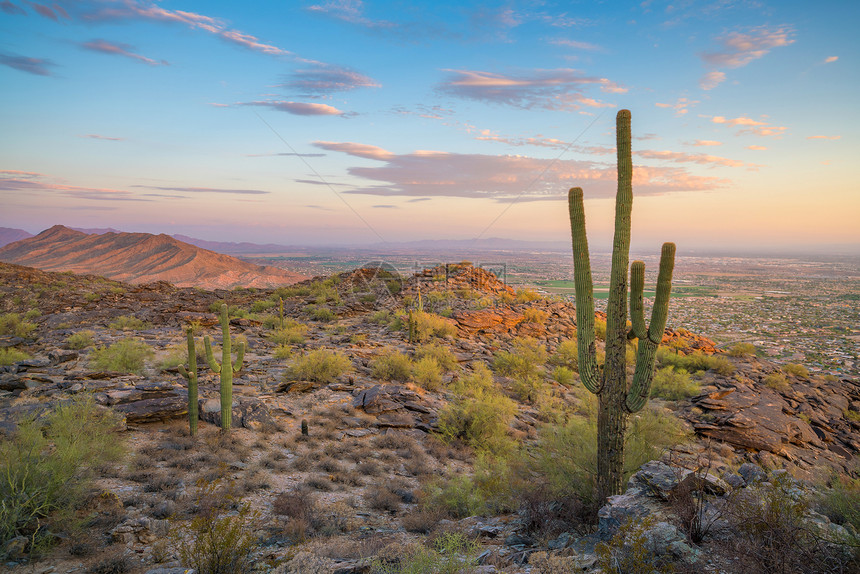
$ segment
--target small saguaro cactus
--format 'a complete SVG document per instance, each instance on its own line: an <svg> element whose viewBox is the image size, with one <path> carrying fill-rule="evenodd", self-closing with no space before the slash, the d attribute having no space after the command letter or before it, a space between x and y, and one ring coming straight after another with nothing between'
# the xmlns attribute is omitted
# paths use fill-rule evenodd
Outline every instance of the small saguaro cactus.
<svg viewBox="0 0 860 574"><path fill-rule="evenodd" d="M569 193L569 203L575 279L579 372L584 386L598 397L598 445L597 484L599 496L603 497L620 493L623 485L624 436L629 415L643 409L648 399L654 373L656 350L662 339L667 317L675 250L674 243L663 243L657 282L657 288L650 326L646 328L643 302L644 262L634 260L630 270L630 309L632 328L627 331L627 270L629 258L632 200L631 116L629 110L620 110L617 115L618 188L616 198L616 212L605 340L605 362L602 372L597 365L594 323L593 289L585 225L582 188L572 188ZM628 339L639 339L633 383L628 387L626 369L626 344Z"/></svg>
<svg viewBox="0 0 860 574"><path fill-rule="evenodd" d="M220 365L215 361L208 336L204 336L204 343L207 361L213 371L220 374L221 432L229 431L231 427L232 411L232 385L233 375L241 370L244 357L244 343L240 342L237 345L237 357L234 363L232 360L228 313L226 304L221 304L220 322L222 327L222 361Z"/></svg>
<svg viewBox="0 0 860 574"><path fill-rule="evenodd" d="M308 421L304 419L301 422L301 435L304 436L308 436L309 434L308 425Z"/></svg>
<svg viewBox="0 0 860 574"><path fill-rule="evenodd" d="M189 365L187 371L184 365L179 365L179 372L188 382L188 403L189 427L191 436L196 436L198 425L198 379L197 356L192 326L186 327L188 355L188 361Z"/></svg>

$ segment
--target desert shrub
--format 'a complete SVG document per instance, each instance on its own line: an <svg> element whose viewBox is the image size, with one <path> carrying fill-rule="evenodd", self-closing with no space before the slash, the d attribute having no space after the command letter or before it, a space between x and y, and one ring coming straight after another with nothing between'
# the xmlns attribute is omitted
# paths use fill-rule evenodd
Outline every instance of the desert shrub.
<svg viewBox="0 0 860 574"><path fill-rule="evenodd" d="M478 450L487 450L491 452L500 452L506 450L509 446L507 431L509 423L517 409L516 404L502 393L492 380L492 376L483 364L479 364L472 376L466 377L453 388L463 391L439 412L439 427L443 437L450 439L457 438L463 440Z"/></svg>
<svg viewBox="0 0 860 574"><path fill-rule="evenodd" d="M417 330L417 338L419 342L425 342L435 337L440 338L453 337L456 333L456 329L455 325L441 316L431 313L419 311L415 311L412 316L416 322ZM408 323L403 325L408 329Z"/></svg>
<svg viewBox="0 0 860 574"><path fill-rule="evenodd" d="M486 507L483 499L476 487L473 478L467 475L457 475L447 479L439 479L424 486L421 498L422 507L442 509L450 518L463 518L484 513Z"/></svg>
<svg viewBox="0 0 860 574"><path fill-rule="evenodd" d="M729 350L728 354L733 357L755 356L757 351L756 347L751 343L742 342L732 345Z"/></svg>
<svg viewBox="0 0 860 574"><path fill-rule="evenodd" d="M28 354L13 347L7 348L0 348L0 366L10 365L32 358Z"/></svg>
<svg viewBox="0 0 860 574"><path fill-rule="evenodd" d="M605 340L606 336L606 321L598 318L595 318L594 324L595 338L599 340Z"/></svg>
<svg viewBox="0 0 860 574"><path fill-rule="evenodd" d="M0 316L0 335L9 335L24 338L28 338L36 328L35 324L22 319L17 313L7 313Z"/></svg>
<svg viewBox="0 0 860 574"><path fill-rule="evenodd" d="M547 425L540 429L535 454L534 470L548 486L551 493L557 496L577 496L587 504L594 503L597 461L597 437L596 412L587 417L573 416L565 425ZM647 407L635 415L631 415L625 439L624 481L644 463L659 457L663 449L683 441L685 437L679 420L667 413Z"/></svg>
<svg viewBox="0 0 860 574"><path fill-rule="evenodd" d="M91 330L84 330L73 334L66 338L66 343L69 349L78 350L94 345L95 332Z"/></svg>
<svg viewBox="0 0 860 574"><path fill-rule="evenodd" d="M273 354L274 358L279 359L290 359L292 356L292 347L287 344L280 344L274 349Z"/></svg>
<svg viewBox="0 0 860 574"><path fill-rule="evenodd" d="M389 380L408 381L412 373L412 363L408 356L397 351L391 350L373 360L371 367L371 371L374 378L391 381Z"/></svg>
<svg viewBox="0 0 860 574"><path fill-rule="evenodd" d="M787 374L800 378L809 378L809 372L807 368L803 365L795 363L788 363L781 368Z"/></svg>
<svg viewBox="0 0 860 574"><path fill-rule="evenodd" d="M296 359L290 372L295 378L323 383L329 383L351 370L352 366L350 359L343 354L322 349L318 349Z"/></svg>
<svg viewBox="0 0 860 574"><path fill-rule="evenodd" d="M832 477L830 486L825 489L816 502L819 511L826 516L833 522L840 525L850 525L860 534L860 479L853 479L849 477L836 475Z"/></svg>
<svg viewBox="0 0 860 574"><path fill-rule="evenodd" d="M775 372L767 375L763 380L764 384L769 388L779 391L783 391L789 389L790 385L784 373L780 372Z"/></svg>
<svg viewBox="0 0 860 574"><path fill-rule="evenodd" d="M820 528L809 521L808 512L811 502L786 473L777 473L769 481L738 491L728 503L726 515L733 532L731 550L740 559L736 561L740 572L760 574L795 572L805 574L855 571L849 566L854 560L853 567L858 567L856 560L843 544L847 541L834 540L822 535Z"/></svg>
<svg viewBox="0 0 860 574"><path fill-rule="evenodd" d="M525 288L521 288L516 291L516 297L515 299L517 303L525 303L534 301L540 299L541 297L538 293L533 290Z"/></svg>
<svg viewBox="0 0 860 574"><path fill-rule="evenodd" d="M566 366L556 366L551 373L551 378L560 384L565 386L569 386L573 384L575 379L575 372Z"/></svg>
<svg viewBox="0 0 860 574"><path fill-rule="evenodd" d="M279 304L278 300L264 299L263 300L259 300L252 303L251 308L251 313L261 313L273 308Z"/></svg>
<svg viewBox="0 0 860 574"><path fill-rule="evenodd" d="M660 366L672 366L678 369L683 369L691 373L696 373L702 371L712 371L724 376L728 375L734 372L734 366L726 357L719 355L707 355L697 351L688 355L683 355L673 352L667 348L660 346L657 351L657 361Z"/></svg>
<svg viewBox="0 0 860 574"><path fill-rule="evenodd" d="M140 319L133 316L121 315L108 325L111 329L127 331L125 330L140 330L149 328L149 325Z"/></svg>
<svg viewBox="0 0 860 574"><path fill-rule="evenodd" d="M200 574L245 574L253 571L254 563L252 555L258 545L252 526L256 514L251 511L249 504L238 501L232 493L233 489L222 485L220 481L208 482L202 481L198 484L197 503L198 513L183 527L177 529L173 538L173 542L183 564L192 567Z"/></svg>
<svg viewBox="0 0 860 574"><path fill-rule="evenodd" d="M673 401L688 398L697 395L700 391L700 385L692 380L688 372L683 369L676 369L672 366L668 366L657 370L654 375L652 383L651 396Z"/></svg>
<svg viewBox="0 0 860 574"><path fill-rule="evenodd" d="M370 565L370 574L470 574L476 571L478 564L479 547L476 542L469 540L464 534L452 531L443 533L434 539L431 547L418 544L398 545L396 549L390 553L383 551L374 558Z"/></svg>
<svg viewBox="0 0 860 574"><path fill-rule="evenodd" d="M547 352L543 345L532 337L516 338L513 344L513 351L501 351L496 354L493 364L494 369L501 375L523 379L542 377L542 368L547 359Z"/></svg>
<svg viewBox="0 0 860 574"><path fill-rule="evenodd" d="M412 377L414 381L423 387L429 390L438 390L442 382L442 371L437 360L431 356L426 356L414 362L412 369Z"/></svg>
<svg viewBox="0 0 860 574"><path fill-rule="evenodd" d="M431 357L435 359L441 368L445 371L450 371L454 369L458 366L457 360L451 352L448 347L442 345L437 343L429 343L420 346L414 350L414 359L420 359L426 357Z"/></svg>
<svg viewBox="0 0 860 574"><path fill-rule="evenodd" d="M544 325L548 317L548 313L544 311L538 309L532 308L528 308L523 311L523 323L532 323Z"/></svg>
<svg viewBox="0 0 860 574"><path fill-rule="evenodd" d="M609 542L598 543L595 548L597 556L597 564L604 574L661 574L674 572L672 564L658 554L655 541L647 536L647 531L654 526L656 521L652 515L641 519L631 518L621 525L618 531Z"/></svg>
<svg viewBox="0 0 860 574"><path fill-rule="evenodd" d="M386 325L390 322L391 318L391 313L387 310L382 309L373 313L368 320L373 323L381 325Z"/></svg>
<svg viewBox="0 0 860 574"><path fill-rule="evenodd" d="M27 321L40 317L42 314L40 310L35 308L31 309L30 309L25 313L24 318L24 320Z"/></svg>
<svg viewBox="0 0 860 574"><path fill-rule="evenodd" d="M542 402L548 396L549 390L543 379L535 376L529 377L519 377L515 379L512 386L512 390L514 394L521 402L525 402L535 404Z"/></svg>
<svg viewBox="0 0 860 574"><path fill-rule="evenodd" d="M561 342L556 349L555 353L549 358L549 365L565 367L573 371L578 371L578 348L576 339L570 339Z"/></svg>
<svg viewBox="0 0 860 574"><path fill-rule="evenodd" d="M98 407L90 395L78 395L68 403L58 406L40 421L22 420L12 437L0 439L0 548L7 540L20 535L27 536L35 547L48 541L42 537L48 528L55 531L72 516L73 512L81 503L94 475L94 471L106 463L121 458L124 449L123 442L116 434L121 419L111 411Z"/></svg>
<svg viewBox="0 0 860 574"><path fill-rule="evenodd" d="M285 319L283 326L271 332L266 335L269 340L276 344L296 344L304 342L308 326L302 323L289 319Z"/></svg>
<svg viewBox="0 0 860 574"><path fill-rule="evenodd" d="M324 322L328 322L336 319L337 315L327 306L313 305L308 305L305 309L309 314L313 320Z"/></svg>
<svg viewBox="0 0 860 574"><path fill-rule="evenodd" d="M147 360L152 357L154 353L151 347L142 341L133 339L123 339L107 347L101 346L92 350L89 358L91 367L97 370L121 372L125 373L142 374Z"/></svg>

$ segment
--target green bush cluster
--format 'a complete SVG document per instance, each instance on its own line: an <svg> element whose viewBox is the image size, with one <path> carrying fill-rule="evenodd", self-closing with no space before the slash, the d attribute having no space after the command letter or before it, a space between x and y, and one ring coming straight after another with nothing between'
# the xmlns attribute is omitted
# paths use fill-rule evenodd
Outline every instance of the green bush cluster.
<svg viewBox="0 0 860 574"><path fill-rule="evenodd" d="M289 374L298 379L324 383L330 383L352 369L352 364L349 358L343 354L323 349L318 349L296 358Z"/></svg>
<svg viewBox="0 0 860 574"><path fill-rule="evenodd" d="M659 369L655 373L652 383L651 396L661 398L672 401L680 400L694 396L700 393L700 385L696 382L692 380L688 372L681 368L677 369L670 365Z"/></svg>
<svg viewBox="0 0 860 574"><path fill-rule="evenodd" d="M93 345L94 345L95 332L91 330L85 330L74 333L65 339L66 344L70 350L81 350Z"/></svg>
<svg viewBox="0 0 860 574"><path fill-rule="evenodd" d="M431 357L436 360L441 369L445 371L450 371L455 369L458 365L457 360L451 352L448 347L442 345L437 343L430 343L419 346L414 350L414 359L421 359L427 357Z"/></svg>
<svg viewBox="0 0 860 574"><path fill-rule="evenodd" d="M784 391L790 389L790 383L783 372L774 372L765 376L763 380L764 384L769 388L779 391Z"/></svg>
<svg viewBox="0 0 860 574"><path fill-rule="evenodd" d="M41 420L22 420L12 437L0 439L0 548L11 538L22 535L31 540L31 553L54 539L43 536L50 529L55 532L69 524L91 482L95 469L122 456L124 449L123 442L116 433L121 421L113 411L97 406L90 395L78 395L69 402L56 407Z"/></svg>
<svg viewBox="0 0 860 574"><path fill-rule="evenodd" d="M22 319L20 315L16 313L7 313L0 316L0 335L9 335L24 338L28 338L36 328L35 324Z"/></svg>
<svg viewBox="0 0 860 574"><path fill-rule="evenodd" d="M97 347L90 352L89 359L91 368L102 371L113 371L142 375L147 362L154 354L153 349L143 341L134 339L123 339L107 347L103 346Z"/></svg>
<svg viewBox="0 0 860 574"><path fill-rule="evenodd" d="M476 572L478 564L479 548L478 544L459 532L449 531L436 536L431 547L415 544L406 547L405 552L395 557L388 559L377 557L371 562L370 569L371 574L468 574Z"/></svg>
<svg viewBox="0 0 860 574"><path fill-rule="evenodd" d="M130 330L140 330L150 328L150 325L145 322L144 321L133 316L121 315L108 325L112 329L125 331Z"/></svg>
<svg viewBox="0 0 860 574"><path fill-rule="evenodd" d="M542 325L545 324L548 317L548 313L539 309L531 308L526 308L523 312L523 323L533 323Z"/></svg>
<svg viewBox="0 0 860 574"><path fill-rule="evenodd" d="M751 343L741 342L733 345L728 349L728 354L733 357L737 357L754 356L758 353L756 347Z"/></svg>
<svg viewBox="0 0 860 574"><path fill-rule="evenodd" d="M418 342L426 342L434 338L444 338L456 336L456 328L454 324L442 317L432 313L420 311L413 311L413 318L416 323L417 339ZM408 321L401 319L401 329L408 330Z"/></svg>
<svg viewBox="0 0 860 574"><path fill-rule="evenodd" d="M524 379L543 377L543 366L547 360L547 352L543 345L535 339L530 337L514 339L512 351L501 351L496 353L493 365L494 370L500 374L505 376Z"/></svg>
<svg viewBox="0 0 860 574"><path fill-rule="evenodd" d="M28 354L13 347L9 347L7 348L0 348L0 366L11 365L32 358Z"/></svg>
<svg viewBox="0 0 860 574"><path fill-rule="evenodd" d="M789 363L781 367L786 374L805 379L809 377L810 374L807 368L803 365L795 363Z"/></svg>
<svg viewBox="0 0 860 574"><path fill-rule="evenodd" d="M276 344L294 344L303 343L305 339L305 335L308 330L308 326L292 319L286 318L282 326L271 332L266 335L269 340Z"/></svg>
<svg viewBox="0 0 860 574"><path fill-rule="evenodd" d="M549 365L566 367L573 371L578 371L578 347L576 339L569 339L561 342L557 347L554 353L549 359Z"/></svg>
<svg viewBox="0 0 860 574"><path fill-rule="evenodd" d="M687 355L683 355L675 353L662 346L657 349L657 361L660 366L672 366L678 369L683 369L690 373L695 373L703 371L712 371L724 376L732 374L735 370L734 366L726 357L719 355L707 355L698 351Z"/></svg>

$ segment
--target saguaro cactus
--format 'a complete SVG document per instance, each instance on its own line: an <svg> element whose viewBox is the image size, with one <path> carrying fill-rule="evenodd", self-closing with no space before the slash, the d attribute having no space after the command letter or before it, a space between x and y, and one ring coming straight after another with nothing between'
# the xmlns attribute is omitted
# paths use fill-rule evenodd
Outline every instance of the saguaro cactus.
<svg viewBox="0 0 860 574"><path fill-rule="evenodd" d="M229 431L231 427L232 411L232 386L233 374L241 371L244 355L244 343L240 342L237 345L237 359L232 363L231 344L227 305L222 303L220 321L222 328L222 361L220 365L214 359L208 335L204 337L204 343L207 361L213 371L220 374L221 432Z"/></svg>
<svg viewBox="0 0 860 574"><path fill-rule="evenodd" d="M184 365L179 365L179 372L188 382L188 403L189 427L191 436L196 436L198 424L198 378L197 357L195 343L193 335L193 328L190 326L186 328L188 352L188 361L189 365L187 371Z"/></svg>
<svg viewBox="0 0 860 574"><path fill-rule="evenodd" d="M582 188L572 188L569 193L569 206L575 274L575 285L580 378L587 389L598 396L598 445L597 486L600 497L621 493L623 477L624 437L629 415L642 409L649 397L654 371L656 352L665 328L674 262L675 244L663 243L658 275L657 288L650 326L645 326L643 301L644 263L636 260L631 266L631 287L630 309L632 328L627 331L627 270L629 259L632 200L631 116L629 110L620 110L616 119L618 175L615 227L607 315L604 369L600 370L597 365L594 326L593 290L585 224ZM639 339L633 383L628 386L626 370L626 343L628 339Z"/></svg>

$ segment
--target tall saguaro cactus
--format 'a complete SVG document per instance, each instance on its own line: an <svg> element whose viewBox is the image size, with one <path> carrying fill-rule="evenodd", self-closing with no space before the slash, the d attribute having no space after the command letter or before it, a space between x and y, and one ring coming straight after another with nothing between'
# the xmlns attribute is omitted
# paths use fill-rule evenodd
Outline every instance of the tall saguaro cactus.
<svg viewBox="0 0 860 574"><path fill-rule="evenodd" d="M197 435L198 419L198 373L196 348L193 333L193 328L190 326L186 328L188 352L188 359L189 365L187 371L183 364L179 366L179 372L188 382L188 403L189 427L191 436Z"/></svg>
<svg viewBox="0 0 860 574"><path fill-rule="evenodd" d="M220 321L222 328L222 361L219 365L214 358L208 335L204 337L204 343L207 361L213 371L220 374L221 432L229 431L231 427L232 411L232 385L233 375L241 370L244 357L244 343L240 342L237 345L237 359L232 363L231 344L227 305L222 303Z"/></svg>
<svg viewBox="0 0 860 574"><path fill-rule="evenodd" d="M629 110L619 110L616 120L618 178L615 224L607 316L604 369L600 370L597 364L595 343L593 290L585 224L582 188L572 188L569 193L569 202L574 266L580 378L587 389L598 396L598 490L601 497L620 493L623 485L624 438L629 415L642 409L648 400L655 367L656 350L662 339L667 317L675 250L674 243L663 243L657 282L657 288L650 326L645 326L643 300L644 278L644 262L634 261L630 269L630 309L632 328L627 331L627 270L629 258L632 200L631 116ZM631 386L627 383L626 344L628 339L638 339L635 372Z"/></svg>

